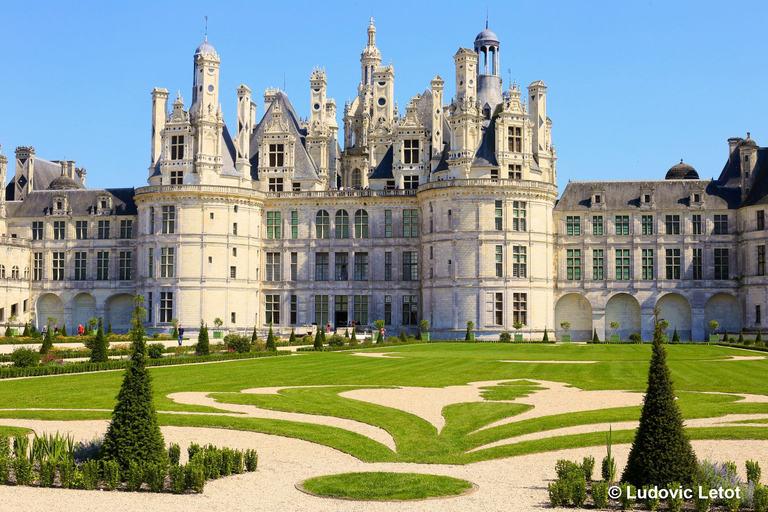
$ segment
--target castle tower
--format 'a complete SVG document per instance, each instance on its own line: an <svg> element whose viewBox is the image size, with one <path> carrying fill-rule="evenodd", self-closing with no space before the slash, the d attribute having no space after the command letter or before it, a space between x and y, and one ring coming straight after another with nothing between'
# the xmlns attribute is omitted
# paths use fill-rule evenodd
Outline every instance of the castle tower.
<svg viewBox="0 0 768 512"><path fill-rule="evenodd" d="M16 148L16 163L15 178L16 188L14 192L14 200L22 200L33 190L35 178L34 174L35 152L34 147L25 147L21 146Z"/></svg>
<svg viewBox="0 0 768 512"><path fill-rule="evenodd" d="M219 72L220 60L215 50L207 41L207 36L206 41L197 48L194 57L193 99L189 112L192 123L195 130L194 167L194 172L198 173L197 182L202 183L212 183L215 179L213 174L218 175L222 169L221 136L224 124L219 104L218 88L219 84Z"/></svg>
<svg viewBox="0 0 768 512"><path fill-rule="evenodd" d="M318 169L321 179L325 182L328 174L329 164L330 131L328 121L327 100L326 96L327 88L327 80L324 70L315 67L310 78L310 99L311 103L308 135L306 141L308 151Z"/></svg>
<svg viewBox="0 0 768 512"><path fill-rule="evenodd" d="M438 75L431 81L432 99L432 157L443 152L443 134L442 130L443 124L443 94L444 80Z"/></svg>
<svg viewBox="0 0 768 512"><path fill-rule="evenodd" d="M236 151L236 168L238 173L244 178L250 179L250 136L253 129L252 120L254 116L253 111L256 108L251 99L251 90L242 83L237 90L238 99L237 116L237 133L235 141Z"/></svg>
<svg viewBox="0 0 768 512"><path fill-rule="evenodd" d="M477 98L476 79L476 67L478 63L478 55L471 50L464 48L460 48L458 52L454 55L456 74L456 100L469 99L473 101Z"/></svg>
<svg viewBox="0 0 768 512"><path fill-rule="evenodd" d="M153 170L159 159L162 153L162 132L165 128L167 113L167 102L169 95L167 89L155 88L152 92L152 121L151 144L151 155L150 176L153 172Z"/></svg>
<svg viewBox="0 0 768 512"><path fill-rule="evenodd" d="M485 115L489 119L492 114L495 107L502 102L502 81L499 75L499 43L497 35L489 30L486 22L486 29L481 32L476 38L474 44L474 51L478 55L477 78L477 91L478 99L483 107Z"/></svg>
<svg viewBox="0 0 768 512"><path fill-rule="evenodd" d="M373 84L373 74L376 68L381 65L381 55L375 44L376 29L374 25L374 19L370 17L370 24L367 31L368 37L367 45L361 54L361 86L363 89L370 90Z"/></svg>
<svg viewBox="0 0 768 512"><path fill-rule="evenodd" d="M6 207L5 205L6 197L5 186L6 188L7 159L4 155L0 154L0 218L4 218L6 215ZM0 149L1 151L1 144ZM3 232L4 235L4 229Z"/></svg>

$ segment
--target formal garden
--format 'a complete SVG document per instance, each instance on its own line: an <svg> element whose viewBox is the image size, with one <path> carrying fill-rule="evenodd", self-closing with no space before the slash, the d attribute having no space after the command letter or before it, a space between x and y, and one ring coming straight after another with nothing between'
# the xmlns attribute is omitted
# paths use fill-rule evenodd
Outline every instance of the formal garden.
<svg viewBox="0 0 768 512"><path fill-rule="evenodd" d="M762 347L747 343L666 343L659 331L654 343L515 343L515 338L475 341L468 325L466 340L448 343L402 336L357 341L355 331L328 335L319 329L313 338L279 341L269 333L263 343L255 335L208 339L205 324L194 346L151 354L152 340L137 329L125 346L108 349L121 360L64 364L58 368L90 364L88 371L46 376L3 375L0 385L0 484L37 493L37 499L57 500L46 487L109 491L79 498L98 501L112 495L141 503L142 496L158 492L184 500L208 494L226 502L248 489L270 489L261 509L281 509L280 495L308 506L325 496L367 500L407 500L453 495L439 509L499 502L508 488L533 488L531 497L513 499L505 510L555 507L679 509L674 497L654 501L643 488L671 489L692 485L743 490L740 499L681 500L682 510L765 510L760 464L768 453L768 362ZM713 440L750 447L748 456L716 459L695 449ZM89 353L103 354L105 333L97 327ZM95 437L75 439L66 428L93 429ZM607 496L610 486L624 483L629 495ZM207 364L151 364L180 359ZM307 346L297 351L280 350L280 346ZM503 475L519 475L508 482Z"/></svg>

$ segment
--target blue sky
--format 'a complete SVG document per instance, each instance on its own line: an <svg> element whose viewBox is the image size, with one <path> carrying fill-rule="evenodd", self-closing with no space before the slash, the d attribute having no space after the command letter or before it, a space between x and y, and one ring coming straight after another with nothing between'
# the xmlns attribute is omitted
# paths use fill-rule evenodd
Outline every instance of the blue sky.
<svg viewBox="0 0 768 512"><path fill-rule="evenodd" d="M235 124L236 89L242 82L251 88L262 114L264 88L284 85L299 116L309 113L309 76L314 66L325 66L329 84L328 96L336 99L340 126L344 102L355 95L360 76L359 59L371 13L377 22L377 45L386 64L391 58L395 71L395 93L402 113L410 97L424 91L435 74L446 79L446 101L455 93L453 55L460 46L470 47L485 23L486 4L467 2L207 2L191 0L167 2L3 2L0 34L6 63L0 79L0 142L3 154L9 157L9 179L13 172L13 150L20 145L34 145L38 156L50 160L67 158L86 168L88 187L145 186L150 152L150 93L154 86L180 92L188 105L191 99L192 55L204 37L204 14L209 16L209 40L221 57L220 99L227 124ZM735 3L704 1L585 2L542 0L535 2L487 2L491 29L499 36L501 68L506 89L509 75L524 87L539 78L548 85L548 107L558 159L558 183L562 191L569 180L659 179L683 157L704 179L719 175L727 157L727 138L750 133L760 146L768 145L768 101L764 30L768 2L747 0Z"/></svg>

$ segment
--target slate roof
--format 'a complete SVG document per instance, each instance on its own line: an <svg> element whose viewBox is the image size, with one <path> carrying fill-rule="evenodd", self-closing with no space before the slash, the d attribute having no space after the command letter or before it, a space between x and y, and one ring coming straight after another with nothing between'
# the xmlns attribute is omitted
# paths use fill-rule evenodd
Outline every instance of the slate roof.
<svg viewBox="0 0 768 512"><path fill-rule="evenodd" d="M483 129L483 137L472 164L472 167L498 167L498 162L495 155L495 118L490 120L488 126Z"/></svg>
<svg viewBox="0 0 768 512"><path fill-rule="evenodd" d="M671 210L689 207L690 188L698 184L703 190L703 202L707 210L738 209L741 201L740 189L720 186L716 181L706 180L692 180L595 181L569 182L555 208L559 211L589 211L591 206L592 188L599 187L605 189L601 194L607 211L627 210L640 207L641 186L649 184L654 187L654 200L656 210Z"/></svg>
<svg viewBox="0 0 768 512"><path fill-rule="evenodd" d="M236 160L236 150L231 136L226 125L224 125L222 132L222 175L228 175L239 176L236 170L235 162Z"/></svg>
<svg viewBox="0 0 768 512"><path fill-rule="evenodd" d="M47 190L51 183L62 175L62 169L59 163L49 161L35 156L34 169L34 183L33 190ZM6 200L15 200L15 190L16 176L14 176L6 187ZM74 181L81 187L83 187L82 181L79 174L75 173Z"/></svg>
<svg viewBox="0 0 768 512"><path fill-rule="evenodd" d="M392 170L393 160L393 146L390 145L387 151L370 177L369 180L384 179L390 180L394 178Z"/></svg>
<svg viewBox="0 0 768 512"><path fill-rule="evenodd" d="M762 148L757 150L758 165L758 169L749 193L742 206L764 205L768 203L768 148ZM738 157L736 161L738 164Z"/></svg>
<svg viewBox="0 0 768 512"><path fill-rule="evenodd" d="M24 201L15 201L7 204L9 217L38 217L46 215L52 207L54 195L64 195L68 198L69 208L73 215L88 215L95 211L99 195L109 194L112 198L112 207L115 215L137 215L137 208L134 200L135 188L112 188L110 189L98 189L56 190L34 191L28 195Z"/></svg>

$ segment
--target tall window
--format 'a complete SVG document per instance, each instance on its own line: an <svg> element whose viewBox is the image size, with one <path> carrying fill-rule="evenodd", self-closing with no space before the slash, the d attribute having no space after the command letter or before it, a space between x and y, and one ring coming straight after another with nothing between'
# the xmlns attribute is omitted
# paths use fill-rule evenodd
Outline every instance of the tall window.
<svg viewBox="0 0 768 512"><path fill-rule="evenodd" d="M98 239L108 239L110 236L110 220L98 220L98 226L97 235Z"/></svg>
<svg viewBox="0 0 768 512"><path fill-rule="evenodd" d="M419 163L419 139L407 139L403 141L403 164L415 164Z"/></svg>
<svg viewBox="0 0 768 512"><path fill-rule="evenodd" d="M490 325L496 325L498 326L503 325L503 293L499 292L490 292L486 294L486 323Z"/></svg>
<svg viewBox="0 0 768 512"><path fill-rule="evenodd" d="M161 247L160 277L174 277L175 273L175 263L174 259L175 253L175 247Z"/></svg>
<svg viewBox="0 0 768 512"><path fill-rule="evenodd" d="M369 228L368 223L368 215L367 211L362 209L356 211L355 216L355 238L368 238L368 232Z"/></svg>
<svg viewBox="0 0 768 512"><path fill-rule="evenodd" d="M355 253L354 258L354 280L359 281L368 281L368 253Z"/></svg>
<svg viewBox="0 0 768 512"><path fill-rule="evenodd" d="M603 216L593 216L592 219L593 231L593 235L604 235L604 229Z"/></svg>
<svg viewBox="0 0 768 512"><path fill-rule="evenodd" d="M315 281L329 281L329 253L315 253Z"/></svg>
<svg viewBox="0 0 768 512"><path fill-rule="evenodd" d="M728 249L724 248L716 248L714 251L714 280L725 280L729 279L729 256Z"/></svg>
<svg viewBox="0 0 768 512"><path fill-rule="evenodd" d="M269 144L269 167L284 167L284 144Z"/></svg>
<svg viewBox="0 0 768 512"><path fill-rule="evenodd" d="M757 324L761 324L761 305L757 304L759 305L755 305L755 321Z"/></svg>
<svg viewBox="0 0 768 512"><path fill-rule="evenodd" d="M154 234L155 230L155 209L152 205L149 209L149 234Z"/></svg>
<svg viewBox="0 0 768 512"><path fill-rule="evenodd" d="M291 211L291 238L293 239L297 239L298 237L298 211Z"/></svg>
<svg viewBox="0 0 768 512"><path fill-rule="evenodd" d="M566 235L580 235L580 216L566 216Z"/></svg>
<svg viewBox="0 0 768 512"><path fill-rule="evenodd" d="M626 215L622 216L615 216L615 235L629 235L629 216Z"/></svg>
<svg viewBox="0 0 768 512"><path fill-rule="evenodd" d="M522 278L527 277L527 250L525 246L513 246L513 252L512 256L513 260L513 277Z"/></svg>
<svg viewBox="0 0 768 512"><path fill-rule="evenodd" d="M404 187L402 187L406 190L411 190L418 189L419 183L419 175L407 175L403 177Z"/></svg>
<svg viewBox="0 0 768 512"><path fill-rule="evenodd" d="M392 281L392 252L385 252L385 266L384 271L385 269L384 275L385 273L384 280L387 281Z"/></svg>
<svg viewBox="0 0 768 512"><path fill-rule="evenodd" d="M349 217L348 213L344 210L338 210L335 215L335 237L338 239L344 239L349 238Z"/></svg>
<svg viewBox="0 0 768 512"><path fill-rule="evenodd" d="M267 213L267 239L281 239L281 212L271 211Z"/></svg>
<svg viewBox="0 0 768 512"><path fill-rule="evenodd" d="M665 222L666 234L680 234L681 230L680 229L680 215L665 215Z"/></svg>
<svg viewBox="0 0 768 512"><path fill-rule="evenodd" d="M513 322L519 322L525 325L527 324L527 293L513 293Z"/></svg>
<svg viewBox="0 0 768 512"><path fill-rule="evenodd" d="M713 234L728 234L728 215L714 215L714 225Z"/></svg>
<svg viewBox="0 0 768 512"><path fill-rule="evenodd" d="M97 251L97 273L96 280L109 280L109 251Z"/></svg>
<svg viewBox="0 0 768 512"><path fill-rule="evenodd" d="M133 219L122 219L120 222L120 239L129 239L133 238Z"/></svg>
<svg viewBox="0 0 768 512"><path fill-rule="evenodd" d="M298 309L298 304L297 295L290 295L290 322L293 326L297 323Z"/></svg>
<svg viewBox="0 0 768 512"><path fill-rule="evenodd" d="M335 281L344 281L348 280L348 253L337 252L335 255Z"/></svg>
<svg viewBox="0 0 768 512"><path fill-rule="evenodd" d="M695 214L697 215L692 215L692 234L698 235L702 234L702 222L701 215Z"/></svg>
<svg viewBox="0 0 768 512"><path fill-rule="evenodd" d="M765 219L764 210L758 210L760 211L756 211L756 229L759 230L764 230L765 228Z"/></svg>
<svg viewBox="0 0 768 512"><path fill-rule="evenodd" d="M762 276L766 275L765 272L765 264L766 260L765 245L758 245L757 248L757 275Z"/></svg>
<svg viewBox="0 0 768 512"><path fill-rule="evenodd" d="M581 249L567 249L566 254L566 276L567 280L581 280Z"/></svg>
<svg viewBox="0 0 768 512"><path fill-rule="evenodd" d="M526 202L520 201L513 201L512 220L512 231L526 231Z"/></svg>
<svg viewBox="0 0 768 512"><path fill-rule="evenodd" d="M362 173L360 169L356 168L355 168L352 173L351 178L351 184L353 188L357 189L357 188L362 186Z"/></svg>
<svg viewBox="0 0 768 512"><path fill-rule="evenodd" d="M318 329L322 329L326 325L328 321L329 306L328 295L315 295L315 323Z"/></svg>
<svg viewBox="0 0 768 512"><path fill-rule="evenodd" d="M630 258L629 249L615 249L615 275L616 280L630 280Z"/></svg>
<svg viewBox="0 0 768 512"><path fill-rule="evenodd" d="M75 280L80 281L86 280L86 275L87 253L84 251L77 251L74 255L75 272L74 277Z"/></svg>
<svg viewBox="0 0 768 512"><path fill-rule="evenodd" d="M291 260L290 265L290 281L297 281L298 267L298 252L291 252L290 255Z"/></svg>
<svg viewBox="0 0 768 512"><path fill-rule="evenodd" d="M265 294L265 319L267 324L272 324L270 323L279 324L280 322L280 296L276 294Z"/></svg>
<svg viewBox="0 0 768 512"><path fill-rule="evenodd" d="M148 257L147 261L148 267L148 271L147 273L150 278L154 277L154 249L152 248L148 248Z"/></svg>
<svg viewBox="0 0 768 512"><path fill-rule="evenodd" d="M392 325L392 299L391 295L385 295L384 314L384 319L385 325Z"/></svg>
<svg viewBox="0 0 768 512"><path fill-rule="evenodd" d="M514 179L518 180L522 179L522 169L521 165L517 164L508 164L508 179Z"/></svg>
<svg viewBox="0 0 768 512"><path fill-rule="evenodd" d="M495 226L495 230L499 231L503 230L503 202L499 200L495 200L494 218Z"/></svg>
<svg viewBox="0 0 768 512"><path fill-rule="evenodd" d="M324 210L320 210L316 215L316 238L321 239L326 239L330 237L330 221L328 212Z"/></svg>
<svg viewBox="0 0 768 512"><path fill-rule="evenodd" d="M65 221L53 221L53 234L55 240L61 240L65 239Z"/></svg>
<svg viewBox="0 0 768 512"><path fill-rule="evenodd" d="M346 318L349 319L348 312L348 295L336 295L334 298L334 303L335 321L339 322Z"/></svg>
<svg viewBox="0 0 768 512"><path fill-rule="evenodd" d="M418 209L404 209L403 212L403 237L418 237Z"/></svg>
<svg viewBox="0 0 768 512"><path fill-rule="evenodd" d="M119 280L132 280L132 251L120 251L118 255L119 271Z"/></svg>
<svg viewBox="0 0 768 512"><path fill-rule="evenodd" d="M522 152L522 127L508 127L508 151L518 153Z"/></svg>
<svg viewBox="0 0 768 512"><path fill-rule="evenodd" d="M184 157L184 135L172 135L171 138L171 160L182 160Z"/></svg>
<svg viewBox="0 0 768 512"><path fill-rule="evenodd" d="M416 295L404 295L402 301L402 325L417 325L418 305L418 300Z"/></svg>
<svg viewBox="0 0 768 512"><path fill-rule="evenodd" d="M604 253L603 249L593 249L593 280L604 280Z"/></svg>
<svg viewBox="0 0 768 512"><path fill-rule="evenodd" d="M418 253L414 251L404 251L403 254L403 281L418 281Z"/></svg>
<svg viewBox="0 0 768 512"><path fill-rule="evenodd" d="M385 237L387 238L391 238L392 236L392 214L391 210L385 210Z"/></svg>
<svg viewBox="0 0 768 512"><path fill-rule="evenodd" d="M649 235L653 234L653 215L641 215L641 233L644 235Z"/></svg>
<svg viewBox="0 0 768 512"><path fill-rule="evenodd" d="M503 277L503 246L499 245L495 245L495 277Z"/></svg>
<svg viewBox="0 0 768 512"><path fill-rule="evenodd" d="M236 222L232 224L232 235L236 235L235 236L238 234L238 225Z"/></svg>
<svg viewBox="0 0 768 512"><path fill-rule="evenodd" d="M76 221L75 223L76 239L81 240L89 238L87 232L88 221Z"/></svg>
<svg viewBox="0 0 768 512"><path fill-rule="evenodd" d="M55 281L64 281L64 262L65 252L52 252L52 259L53 267L52 265L53 274L52 279Z"/></svg>
<svg viewBox="0 0 768 512"><path fill-rule="evenodd" d="M266 255L266 281L278 281L281 279L280 262L280 252L267 252Z"/></svg>
<svg viewBox="0 0 768 512"><path fill-rule="evenodd" d="M33 259L33 281L39 281L43 279L43 252L35 252Z"/></svg>
<svg viewBox="0 0 768 512"><path fill-rule="evenodd" d="M702 254L702 249L698 248L694 248L692 254L692 262L693 280L701 280L703 275Z"/></svg>
<svg viewBox="0 0 768 512"><path fill-rule="evenodd" d="M171 234L175 233L175 206L162 206L162 234Z"/></svg>
<svg viewBox="0 0 768 512"><path fill-rule="evenodd" d="M681 253L680 249L666 249L666 279L681 279Z"/></svg>
<svg viewBox="0 0 768 512"><path fill-rule="evenodd" d="M32 221L32 240L42 240L44 235L43 234L43 221Z"/></svg>
<svg viewBox="0 0 768 512"><path fill-rule="evenodd" d="M368 296L364 295L357 295L353 297L354 307L353 318L356 325L368 325Z"/></svg>
<svg viewBox="0 0 768 512"><path fill-rule="evenodd" d="M173 317L173 292L161 292L160 295L161 296L159 314L159 321L162 323L170 323Z"/></svg>
<svg viewBox="0 0 768 512"><path fill-rule="evenodd" d="M647 280L652 280L654 277L654 249L642 249L642 279Z"/></svg>

